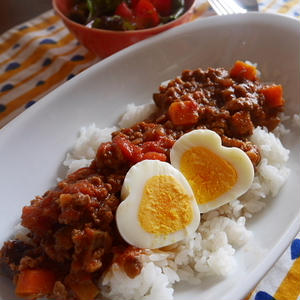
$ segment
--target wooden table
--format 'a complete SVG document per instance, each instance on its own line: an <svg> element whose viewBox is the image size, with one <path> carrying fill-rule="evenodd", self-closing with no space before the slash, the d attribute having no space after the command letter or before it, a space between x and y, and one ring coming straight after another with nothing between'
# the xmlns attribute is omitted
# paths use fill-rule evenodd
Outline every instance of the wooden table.
<svg viewBox="0 0 300 300"><path fill-rule="evenodd" d="M52 8L51 0L0 0L0 34L4 32L10 28L14 26L29 20L29 19L33 18L42 13Z"/></svg>

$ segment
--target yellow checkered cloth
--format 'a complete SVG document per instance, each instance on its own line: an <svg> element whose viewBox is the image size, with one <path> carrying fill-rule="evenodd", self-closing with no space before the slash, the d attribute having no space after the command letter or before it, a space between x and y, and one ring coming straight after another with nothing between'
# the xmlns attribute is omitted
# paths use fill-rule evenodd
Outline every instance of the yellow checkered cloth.
<svg viewBox="0 0 300 300"><path fill-rule="evenodd" d="M85 69L94 64L99 60L96 56L92 54L76 41L52 9L34 19L13 28L0 36L0 128L52 90ZM300 234L297 236L283 255L247 298L251 300L300 300ZM300 0L259 0L259 8L261 12L273 12L287 14L299 18L300 14ZM199 0L199 5L195 13L195 18L201 15L210 15L214 12L204 0Z"/></svg>

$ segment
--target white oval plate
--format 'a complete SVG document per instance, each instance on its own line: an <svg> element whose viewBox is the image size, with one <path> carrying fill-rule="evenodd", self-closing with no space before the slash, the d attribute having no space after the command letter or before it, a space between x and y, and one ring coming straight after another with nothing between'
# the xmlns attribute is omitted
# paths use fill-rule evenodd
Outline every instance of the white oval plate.
<svg viewBox="0 0 300 300"><path fill-rule="evenodd" d="M95 122L100 128L112 126L124 110L127 103L132 102L139 104L148 102L160 83L181 73L182 69L203 67L232 66L236 59L257 62L265 80L284 84L287 114L299 113L300 91L300 25L297 20L283 16L251 13L246 15L238 15L200 19L191 23L173 29L128 48L104 60L77 76L48 95L11 122L0 131L0 244L12 234L14 226L19 222L22 207L37 195L41 195L48 189L56 184L56 178L65 174L61 164L74 142L80 127ZM237 254L238 264L236 272L224 280L204 281L202 285L195 287L184 285L176 288L175 299L220 300L235 300L242 299L279 257L299 229L300 220L299 197L300 168L299 157L299 129L293 129L285 140L285 144L291 151L289 165L292 171L287 183L276 198L269 202L266 208L250 222L249 228L254 232L257 248L239 250ZM0 274L0 299L16 299L12 283Z"/></svg>

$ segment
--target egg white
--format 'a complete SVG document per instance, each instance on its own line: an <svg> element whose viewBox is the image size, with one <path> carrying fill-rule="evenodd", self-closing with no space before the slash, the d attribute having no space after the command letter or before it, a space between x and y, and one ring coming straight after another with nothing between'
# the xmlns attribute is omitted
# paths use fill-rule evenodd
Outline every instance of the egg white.
<svg viewBox="0 0 300 300"><path fill-rule="evenodd" d="M118 230L125 241L134 246L141 248L146 248L153 249L163 247L172 244L181 240L195 232L199 225L200 221L200 213L191 188L184 176L177 170L168 163L155 160L144 160L131 167L125 177L121 193L121 198L123 200L118 207L116 214L116 219ZM143 229L139 221L138 213L146 182L152 177L158 175L166 175L173 176L180 183L191 200L191 205L193 214L193 218L190 224L183 229L169 234L153 234L148 232Z"/></svg>
<svg viewBox="0 0 300 300"><path fill-rule="evenodd" d="M182 156L185 152L195 147L204 147L225 160L233 166L237 173L237 181L230 190L221 195L214 200L203 204L198 204L200 212L207 212L223 205L237 198L246 192L252 184L254 176L254 169L251 161L245 152L238 148L234 147L228 147L222 146L221 138L216 132L205 129L201 129L197 130L194 130L181 136L175 143L172 148L170 154L170 160L172 165L180 171L180 164Z"/></svg>

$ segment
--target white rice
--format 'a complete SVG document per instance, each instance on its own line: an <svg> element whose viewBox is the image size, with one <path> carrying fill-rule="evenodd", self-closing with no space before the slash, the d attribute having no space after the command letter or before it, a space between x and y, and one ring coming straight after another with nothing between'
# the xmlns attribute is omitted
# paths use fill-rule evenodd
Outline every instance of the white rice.
<svg viewBox="0 0 300 300"><path fill-rule="evenodd" d="M181 281L186 281L190 283L199 284L203 278L210 276L226 276L232 272L236 266L235 251L245 245L253 235L246 227L246 219L251 217L265 206L268 198L276 196L282 186L288 178L289 170L286 166L289 156L289 150L283 147L279 138L272 133L268 133L266 129L257 127L250 139L260 150L262 159L256 170L256 174L253 183L248 192L238 199L234 199L229 203L219 208L202 215L201 223L197 231L189 238L161 250L148 250L141 257L143 268L140 274L133 279L129 278L126 274L117 264L113 264L111 268L99 282L103 295L110 299L169 300L173 299L174 283ZM93 124L89 126L81 128L78 139L72 151L68 154L64 165L69 168L68 173L72 172L81 167L87 166L96 153L98 147L101 142L109 141L111 132L116 131L116 127L101 130ZM155 109L154 105L137 106L130 104L127 109L119 124L122 127L129 127L153 113ZM277 134L284 134L289 131L282 126L277 130ZM299 116L294 118L295 123L299 121Z"/></svg>
<svg viewBox="0 0 300 300"><path fill-rule="evenodd" d="M132 103L127 105L126 110L118 124L120 128L127 128L135 124L144 120L148 117L153 113L154 113L157 108L155 104L151 103L143 105L136 106L136 105Z"/></svg>
<svg viewBox="0 0 300 300"><path fill-rule="evenodd" d="M88 125L90 126L80 128L79 134L78 138L75 143L71 152L67 154L65 161L62 163L68 168L67 175L83 167L87 167L95 156L99 145L104 142L111 140L111 133L119 129L118 127L114 127L102 129L97 128L95 124Z"/></svg>
<svg viewBox="0 0 300 300"><path fill-rule="evenodd" d="M104 286L103 292L106 297L117 300L122 299L131 299L136 300L145 299L160 299L169 300L173 299L173 294L174 290L171 286L171 281L167 275L167 271L150 260L150 255L147 261L144 261L144 267L139 275L132 279L127 276L118 266L117 264L114 264L105 278L102 283ZM172 272L172 269L168 268L171 272ZM126 292L124 297L124 291Z"/></svg>
<svg viewBox="0 0 300 300"><path fill-rule="evenodd" d="M300 127L300 115L298 114L294 114L293 119L293 123L294 121L295 126Z"/></svg>

